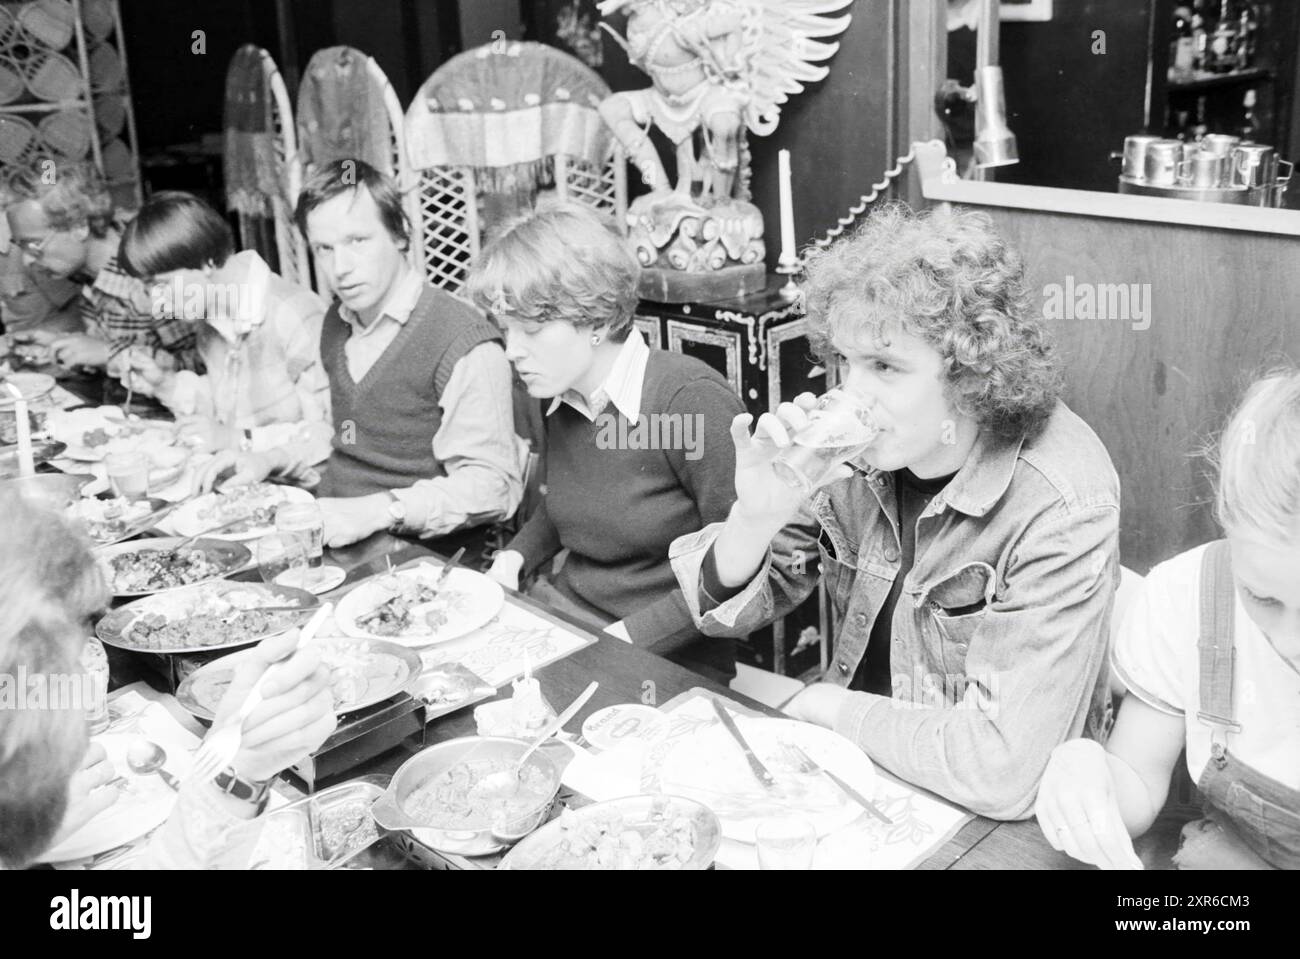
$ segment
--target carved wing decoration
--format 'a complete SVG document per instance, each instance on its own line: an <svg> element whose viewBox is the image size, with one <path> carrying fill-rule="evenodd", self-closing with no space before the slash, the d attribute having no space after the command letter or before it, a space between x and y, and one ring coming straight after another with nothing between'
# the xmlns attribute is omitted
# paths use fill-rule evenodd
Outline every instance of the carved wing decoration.
<svg viewBox="0 0 1300 959"><path fill-rule="evenodd" d="M854 0L745 0L746 12L744 33L745 57L748 69L747 84L751 93L751 101L746 112L746 125L756 135L768 135L776 129L781 106L793 95L802 92L804 84L823 80L830 70L823 63L837 52L839 44L826 39L840 35L849 26L851 15L830 16L849 7Z"/></svg>

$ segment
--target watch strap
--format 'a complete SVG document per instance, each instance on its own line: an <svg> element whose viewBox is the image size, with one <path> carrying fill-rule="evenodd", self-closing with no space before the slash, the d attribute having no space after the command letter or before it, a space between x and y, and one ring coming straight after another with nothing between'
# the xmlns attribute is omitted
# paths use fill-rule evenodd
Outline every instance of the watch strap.
<svg viewBox="0 0 1300 959"><path fill-rule="evenodd" d="M272 780L257 782L243 779L232 768L228 767L215 776L213 781L219 790L239 800L254 804L259 814L264 810L269 801Z"/></svg>

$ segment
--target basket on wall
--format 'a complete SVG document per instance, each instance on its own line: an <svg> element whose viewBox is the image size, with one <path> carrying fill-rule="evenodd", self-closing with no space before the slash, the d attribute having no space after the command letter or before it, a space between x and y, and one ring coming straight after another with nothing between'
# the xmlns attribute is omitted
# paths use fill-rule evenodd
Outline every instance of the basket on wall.
<svg viewBox="0 0 1300 959"><path fill-rule="evenodd" d="M136 176L134 157L130 149L122 139L116 138L104 145L102 154L103 160L103 170L105 178L110 181L127 180L133 180Z"/></svg>
<svg viewBox="0 0 1300 959"><path fill-rule="evenodd" d="M6 52L0 51L0 104L9 104L21 98L25 93L27 86L26 80L21 65Z"/></svg>
<svg viewBox="0 0 1300 959"><path fill-rule="evenodd" d="M5 5L0 5L0 50L6 50L16 41L19 31L16 21L11 8Z"/></svg>
<svg viewBox="0 0 1300 959"><path fill-rule="evenodd" d="M82 90L82 79L75 65L68 58L54 52L38 52L22 64L28 90L39 100L50 101L59 101L78 98Z"/></svg>
<svg viewBox="0 0 1300 959"><path fill-rule="evenodd" d="M38 138L37 130L31 123L19 116L0 114L0 163L9 164L19 164L31 155Z"/></svg>
<svg viewBox="0 0 1300 959"><path fill-rule="evenodd" d="M50 114L43 118L37 126L42 145L59 156L70 159L84 159L90 149L92 133L90 118L84 110L62 110Z"/></svg>
<svg viewBox="0 0 1300 959"><path fill-rule="evenodd" d="M96 41L102 41L106 39L114 32L114 18L111 0L82 0L81 5L82 22L89 39Z"/></svg>
<svg viewBox="0 0 1300 959"><path fill-rule="evenodd" d="M68 46L74 35L76 15L72 3L67 0L36 0L23 6L17 16L17 23L31 39L52 50L60 50Z"/></svg>
<svg viewBox="0 0 1300 959"><path fill-rule="evenodd" d="M118 136L124 129L126 117L125 97L119 93L107 93L95 96L93 104L96 123L104 138L108 139Z"/></svg>
<svg viewBox="0 0 1300 959"><path fill-rule="evenodd" d="M124 72L121 56L111 43L101 43L91 50L89 56L89 77L91 89L96 92L119 90L123 86Z"/></svg>

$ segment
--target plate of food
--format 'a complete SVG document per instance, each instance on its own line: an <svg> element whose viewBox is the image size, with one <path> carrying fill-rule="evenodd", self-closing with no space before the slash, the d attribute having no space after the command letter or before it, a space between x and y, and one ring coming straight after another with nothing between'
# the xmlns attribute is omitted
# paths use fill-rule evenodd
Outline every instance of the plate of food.
<svg viewBox="0 0 1300 959"><path fill-rule="evenodd" d="M96 855L130 842L152 831L167 819L176 803L178 794L155 772L138 773L131 769L128 760L132 748L148 747L150 740L135 734L109 732L93 737L91 741L103 745L109 763L120 780L120 794L114 802L75 832L40 856L41 862L64 862ZM168 747L165 769L178 779L187 774L191 761L188 753Z"/></svg>
<svg viewBox="0 0 1300 959"><path fill-rule="evenodd" d="M444 584L436 585L442 568L427 562L416 566L381 575L363 583L339 601L335 616L339 629L347 635L359 638L384 639L410 646L426 646L455 639L483 626L497 614L504 603L504 592L501 586L483 574L458 567L451 570Z"/></svg>
<svg viewBox="0 0 1300 959"><path fill-rule="evenodd" d="M16 372L5 375L0 381L0 409L11 409L16 400L8 387L13 386L21 392L23 399L29 403L50 393L54 388L56 382L53 376L44 373L28 372Z"/></svg>
<svg viewBox="0 0 1300 959"><path fill-rule="evenodd" d="M175 424L166 421L129 418L116 406L50 412L46 419L46 428L51 437L67 444L66 458L81 462L100 462L114 453L142 452L153 458L160 450L176 448L178 440ZM165 462L155 463L156 467L170 466L170 460L176 454L164 454Z"/></svg>
<svg viewBox="0 0 1300 959"><path fill-rule="evenodd" d="M304 624L319 605L311 593L287 587L217 580L200 585L181 588L143 597L111 611L96 624L96 633L102 641L116 647L140 652L177 653L237 648Z"/></svg>
<svg viewBox="0 0 1300 959"><path fill-rule="evenodd" d="M64 444L53 441L38 441L32 442L32 461L34 466L46 464L60 456L65 450ZM0 449L0 477L7 477L20 475L21 467L19 460L19 453L17 445L2 445Z"/></svg>
<svg viewBox="0 0 1300 959"><path fill-rule="evenodd" d="M13 447L17 442L17 419L11 406L9 409L0 409L0 446ZM30 434L35 442L38 437L46 435L46 421L47 411L29 408L27 417Z"/></svg>
<svg viewBox="0 0 1300 959"><path fill-rule="evenodd" d="M342 715L382 702L404 691L420 674L421 662L418 654L408 648L389 642L336 637L316 640L312 645L320 651L324 664L329 671L335 714ZM214 719L217 706L233 679L235 668L254 651L244 650L207 663L189 675L175 693L181 705L195 716L206 721Z"/></svg>
<svg viewBox="0 0 1300 959"><path fill-rule="evenodd" d="M758 782L739 745L719 722L703 725L685 736L665 755L660 777L661 788L668 793L695 799L710 807L721 821L724 837L752 844L756 827L762 820L784 816L800 817L813 824L819 836L825 836L863 815L863 809L824 774L803 771L803 764L789 746L798 746L819 766L836 774L869 800L875 792L876 776L872 762L858 746L831 730L794 720L735 716L736 724L759 760L767 767L778 783L770 790Z"/></svg>
<svg viewBox="0 0 1300 959"><path fill-rule="evenodd" d="M641 795L615 799L575 809L565 808L560 815L518 843L504 858L497 868L512 870L638 870L661 871L705 870L712 864L722 841L722 829L718 817L707 807L695 800L669 795Z"/></svg>
<svg viewBox="0 0 1300 959"><path fill-rule="evenodd" d="M65 509L65 517L82 527L91 540L98 546L110 546L137 535L152 527L171 507L165 500L155 498L132 500L124 497L104 498L89 497L77 500Z"/></svg>
<svg viewBox="0 0 1300 959"><path fill-rule="evenodd" d="M150 538L109 546L96 551L105 568L105 574L116 597L144 596L221 579L243 568L251 561L251 552L243 545L215 539L197 539L177 550L184 540L180 538Z"/></svg>
<svg viewBox="0 0 1300 959"><path fill-rule="evenodd" d="M285 503L314 501L312 494L300 488L269 483L255 483L207 494L184 503L171 516L170 525L179 536L193 536L242 518L246 521L214 535L214 538L241 541L255 539L274 533L275 507Z"/></svg>

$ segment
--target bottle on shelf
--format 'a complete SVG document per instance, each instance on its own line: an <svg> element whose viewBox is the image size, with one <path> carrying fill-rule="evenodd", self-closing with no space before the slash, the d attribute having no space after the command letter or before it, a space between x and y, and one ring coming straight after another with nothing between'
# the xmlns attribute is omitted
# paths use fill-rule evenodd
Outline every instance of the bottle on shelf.
<svg viewBox="0 0 1300 959"><path fill-rule="evenodd" d="M1210 40L1209 64L1208 69L1221 73L1232 71L1236 66L1236 55L1237 21L1233 14L1231 0L1222 0L1218 19Z"/></svg>
<svg viewBox="0 0 1300 959"><path fill-rule="evenodd" d="M1244 120L1239 134L1243 142L1252 142L1256 139L1257 127L1254 111L1257 101L1257 97L1255 89L1249 89L1243 98Z"/></svg>
<svg viewBox="0 0 1300 959"><path fill-rule="evenodd" d="M1257 13L1253 3L1242 3L1238 24L1238 32L1236 40L1236 70L1246 70L1253 66L1255 57L1258 25Z"/></svg>
<svg viewBox="0 0 1300 959"><path fill-rule="evenodd" d="M1206 27L1205 6L1206 0L1195 0L1191 25L1193 36L1193 71L1201 71L1207 69L1209 53L1208 34Z"/></svg>
<svg viewBox="0 0 1300 959"><path fill-rule="evenodd" d="M1193 73L1195 64L1195 42L1192 29L1192 8L1181 6L1174 11L1174 31L1170 59L1170 79L1190 79Z"/></svg>

